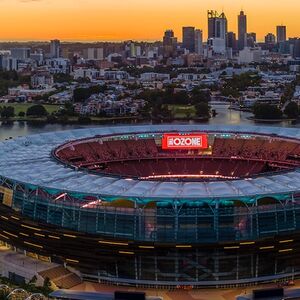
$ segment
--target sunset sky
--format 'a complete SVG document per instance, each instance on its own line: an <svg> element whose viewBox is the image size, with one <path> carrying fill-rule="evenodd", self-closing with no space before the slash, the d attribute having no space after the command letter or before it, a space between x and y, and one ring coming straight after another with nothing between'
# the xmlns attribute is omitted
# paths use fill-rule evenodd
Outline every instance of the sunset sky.
<svg viewBox="0 0 300 300"><path fill-rule="evenodd" d="M257 32L259 41L263 39L264 35L269 32L275 33L275 26L282 24L287 26L288 36L300 36L300 0L294 0L182 0L0 0L0 9L1 13L0 22L0 40L46 40L57 38L66 41L76 40L83 41L105 41L130 39L137 40L158 40L162 38L164 30L169 28L174 30L176 35L181 39L181 27L190 25L204 30L204 36L207 36L207 10L212 9L220 11L223 9L228 19L230 31L237 31L237 15L242 7L248 16L248 32Z"/></svg>

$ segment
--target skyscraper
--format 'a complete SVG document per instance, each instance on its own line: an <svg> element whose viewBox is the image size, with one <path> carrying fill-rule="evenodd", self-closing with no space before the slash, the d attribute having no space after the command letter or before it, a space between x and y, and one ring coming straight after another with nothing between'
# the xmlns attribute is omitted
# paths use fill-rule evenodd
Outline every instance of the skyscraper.
<svg viewBox="0 0 300 300"><path fill-rule="evenodd" d="M246 46L249 47L253 48L255 46L256 40L256 33L252 32L253 33L247 33L247 42Z"/></svg>
<svg viewBox="0 0 300 300"><path fill-rule="evenodd" d="M208 11L208 44L213 50L216 53L224 55L226 51L226 45L227 25L227 19L224 13L218 14L218 12L214 11Z"/></svg>
<svg viewBox="0 0 300 300"><path fill-rule="evenodd" d="M195 32L195 52L200 55L204 54L203 53L203 34L202 30L198 29L196 29Z"/></svg>
<svg viewBox="0 0 300 300"><path fill-rule="evenodd" d="M183 35L183 48L184 48L190 51L188 52L195 52L195 28L193 27L183 27L182 31Z"/></svg>
<svg viewBox="0 0 300 300"><path fill-rule="evenodd" d="M30 58L31 49L29 48L12 48L11 51L11 56L16 59L26 60L26 59Z"/></svg>
<svg viewBox="0 0 300 300"><path fill-rule="evenodd" d="M270 45L275 44L276 40L276 38L274 34L272 33L268 33L265 37L265 44L266 44Z"/></svg>
<svg viewBox="0 0 300 300"><path fill-rule="evenodd" d="M58 40L51 40L50 45L50 54L52 58L59 58L60 56L60 51L61 53L60 46L60 41Z"/></svg>
<svg viewBox="0 0 300 300"><path fill-rule="evenodd" d="M236 34L233 32L228 32L226 38L226 45L227 47L232 49L233 53L235 53L237 49L237 45Z"/></svg>
<svg viewBox="0 0 300 300"><path fill-rule="evenodd" d="M174 34L173 30L166 30L164 34L163 41L163 53L164 57L169 58L167 57L172 57L176 55L177 43L177 39L174 35Z"/></svg>
<svg viewBox="0 0 300 300"><path fill-rule="evenodd" d="M247 44L247 17L242 10L238 16L238 44L239 50L242 50Z"/></svg>
<svg viewBox="0 0 300 300"><path fill-rule="evenodd" d="M210 10L212 11L208 11L208 39L215 38L220 38L225 40L226 39L227 27L227 19L224 13L218 14L218 12L216 11Z"/></svg>
<svg viewBox="0 0 300 300"><path fill-rule="evenodd" d="M286 26L280 25L281 26L277 26L276 31L277 43L285 42L286 40Z"/></svg>

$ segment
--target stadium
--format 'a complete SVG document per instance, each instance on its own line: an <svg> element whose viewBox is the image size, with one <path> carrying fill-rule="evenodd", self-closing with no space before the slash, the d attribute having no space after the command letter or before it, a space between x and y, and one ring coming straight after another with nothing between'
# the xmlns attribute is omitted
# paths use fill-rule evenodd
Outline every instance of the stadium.
<svg viewBox="0 0 300 300"><path fill-rule="evenodd" d="M0 142L0 240L14 250L34 256L40 259L61 264L78 271L84 279L94 281L125 285L170 287L174 286L205 287L249 284L298 277L300 273L300 129L267 127L180 125L149 125L91 128L40 134Z"/></svg>

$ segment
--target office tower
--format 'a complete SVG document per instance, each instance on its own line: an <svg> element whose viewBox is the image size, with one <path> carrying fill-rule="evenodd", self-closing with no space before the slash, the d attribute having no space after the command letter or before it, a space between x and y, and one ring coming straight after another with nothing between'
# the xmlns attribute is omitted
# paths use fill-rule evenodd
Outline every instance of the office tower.
<svg viewBox="0 0 300 300"><path fill-rule="evenodd" d="M53 58L59 58L60 56L60 41L58 40L51 40L50 45L50 56Z"/></svg>
<svg viewBox="0 0 300 300"><path fill-rule="evenodd" d="M276 27L276 31L277 43L285 42L286 40L286 26L281 25Z"/></svg>
<svg viewBox="0 0 300 300"><path fill-rule="evenodd" d="M89 49L84 49L83 54L84 54L84 58L88 60L103 60L104 58L104 53L103 48L87 48Z"/></svg>
<svg viewBox="0 0 300 300"><path fill-rule="evenodd" d="M226 39L227 27L227 19L224 13L218 14L218 12L216 11L211 11L208 11L208 39L215 38L220 38L225 40Z"/></svg>
<svg viewBox="0 0 300 300"><path fill-rule="evenodd" d="M30 48L12 48L11 51L11 57L15 59L25 60L29 58L30 58L30 54L31 50Z"/></svg>
<svg viewBox="0 0 300 300"><path fill-rule="evenodd" d="M173 57L176 55L177 45L177 39L174 35L174 34L173 30L166 30L163 39L163 54L165 58L172 57Z"/></svg>
<svg viewBox="0 0 300 300"><path fill-rule="evenodd" d="M136 57L136 46L134 42L132 40L129 45L129 49L130 55L128 56L132 57Z"/></svg>
<svg viewBox="0 0 300 300"><path fill-rule="evenodd" d="M241 50L246 46L247 42L247 17L244 13L242 10L238 16L238 44L239 50Z"/></svg>
<svg viewBox="0 0 300 300"><path fill-rule="evenodd" d="M227 48L231 48L233 52L236 52L237 50L237 45L236 34L233 32L228 32L226 36L226 46Z"/></svg>
<svg viewBox="0 0 300 300"><path fill-rule="evenodd" d="M256 33L254 32L250 32L252 33L247 33L247 38L252 38L252 39L255 44L257 40Z"/></svg>
<svg viewBox="0 0 300 300"><path fill-rule="evenodd" d="M249 47L253 48L255 46L256 40L256 34L254 33L247 33L246 35L247 39L246 37L246 43L245 47Z"/></svg>
<svg viewBox="0 0 300 300"><path fill-rule="evenodd" d="M142 47L140 45L136 45L135 50L136 57L138 57L142 56Z"/></svg>
<svg viewBox="0 0 300 300"><path fill-rule="evenodd" d="M276 38L274 34L270 33L268 33L265 37L265 44L271 45L269 44L275 44L276 40Z"/></svg>
<svg viewBox="0 0 300 300"><path fill-rule="evenodd" d="M202 55L203 53L203 34L202 30L198 29L196 29L195 32L195 53L200 54L198 55Z"/></svg>
<svg viewBox="0 0 300 300"><path fill-rule="evenodd" d="M300 59L300 39L296 37L294 38L289 38L289 42L291 53L292 54L294 59Z"/></svg>
<svg viewBox="0 0 300 300"><path fill-rule="evenodd" d="M224 13L218 14L218 12L214 11L208 11L208 44L213 50L216 54L220 54L224 55L226 51L226 45L227 25L227 19Z"/></svg>
<svg viewBox="0 0 300 300"><path fill-rule="evenodd" d="M183 27L182 31L183 35L183 48L184 48L190 51L188 52L195 52L195 28L193 27Z"/></svg>

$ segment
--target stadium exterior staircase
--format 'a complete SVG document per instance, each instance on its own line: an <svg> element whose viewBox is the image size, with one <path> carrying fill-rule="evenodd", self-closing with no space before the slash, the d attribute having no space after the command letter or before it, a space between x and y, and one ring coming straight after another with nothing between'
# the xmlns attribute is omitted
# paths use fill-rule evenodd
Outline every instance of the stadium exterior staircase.
<svg viewBox="0 0 300 300"><path fill-rule="evenodd" d="M39 272L39 275L43 277L44 279L49 278L58 288L67 289L71 288L81 283L83 283L82 282L81 278L77 275L71 272L67 269L62 266L57 266L47 270Z"/></svg>

